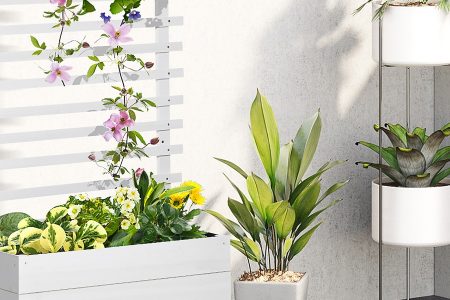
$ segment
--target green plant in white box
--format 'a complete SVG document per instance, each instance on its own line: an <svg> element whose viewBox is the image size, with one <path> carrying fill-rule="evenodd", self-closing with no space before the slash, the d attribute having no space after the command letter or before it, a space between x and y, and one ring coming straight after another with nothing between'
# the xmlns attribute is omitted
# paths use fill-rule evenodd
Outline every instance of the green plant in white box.
<svg viewBox="0 0 450 300"><path fill-rule="evenodd" d="M221 222L235 239L231 241L232 246L245 255L248 261L249 271L241 277L241 281L277 281L300 282L303 274L288 271L289 265L293 258L301 252L321 223L315 223L319 215L341 200L334 200L322 206L326 198L344 186L348 181L339 182L332 185L322 193L321 176L330 169L342 163L342 161L332 161L326 163L310 176L305 176L313 158L318 145L322 125L319 111L301 126L293 140L281 147L279 140L278 127L271 107L267 100L258 92L251 108L250 118L252 135L261 161L267 174L267 181L253 173L248 173L232 162L222 159L218 159L238 172L243 178L246 184L248 195L230 180L239 195L240 201L228 198L228 206L239 223L226 218L218 212L207 211ZM237 284L236 289L236 299L248 297ZM253 272L250 261L255 262L258 266L258 270ZM280 299L281 294L277 294L274 299Z"/></svg>

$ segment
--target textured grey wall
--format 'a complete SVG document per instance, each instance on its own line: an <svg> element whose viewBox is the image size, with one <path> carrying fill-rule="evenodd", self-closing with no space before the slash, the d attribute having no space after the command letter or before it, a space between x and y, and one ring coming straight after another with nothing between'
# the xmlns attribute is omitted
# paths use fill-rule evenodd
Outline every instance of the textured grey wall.
<svg viewBox="0 0 450 300"><path fill-rule="evenodd" d="M435 93L436 94L435 101L436 112L435 117L435 127L438 128L450 121L450 101L449 97L450 93L450 68L446 67L442 67L440 68L436 68ZM435 285L436 295L444 297L450 298L450 246L446 247L436 248L435 255ZM450 140L446 143L450 146Z"/></svg>
<svg viewBox="0 0 450 300"><path fill-rule="evenodd" d="M349 159L347 165L329 174L325 180L325 184L337 179L351 178L351 182L340 195L345 201L324 216L325 222L307 248L292 265L293 269L310 273L311 277L309 300L354 300L377 299L378 269L378 245L371 240L370 182L378 173L357 168L353 163L358 160L377 159L371 152L356 147L355 142L360 139L376 142L378 137L371 127L377 121L377 78L376 65L371 59L371 13L367 10L354 18L351 11L362 1L243 0L172 0L171 13L185 15L185 25L182 33L185 46L182 60L185 67L184 86L180 87L186 97L183 113L185 121L184 138L185 154L174 166L183 168L184 177L196 179L203 183L210 200L209 207L229 215L226 205L227 196L234 194L221 173L234 174L213 160L213 156L230 159L246 169L261 172L248 131L249 109L258 86L271 102L278 120L283 143L294 135L299 124L320 107L324 123L323 133L313 169L331 159ZM412 120L414 125L433 128L433 72L429 69L412 69L413 105ZM384 121L405 123L404 69L386 69ZM385 299L401 299L405 294L405 249L385 247ZM431 295L433 291L433 249L413 249L412 296ZM244 258L233 252L233 274L235 279L245 268ZM204 217L204 225L217 232L225 232L212 218ZM238 177L232 177L241 184Z"/></svg>

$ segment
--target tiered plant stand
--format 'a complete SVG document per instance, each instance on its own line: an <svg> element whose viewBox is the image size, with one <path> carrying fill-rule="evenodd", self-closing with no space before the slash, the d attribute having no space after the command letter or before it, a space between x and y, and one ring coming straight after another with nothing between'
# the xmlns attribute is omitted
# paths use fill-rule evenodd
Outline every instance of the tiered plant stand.
<svg viewBox="0 0 450 300"><path fill-rule="evenodd" d="M372 189L372 238L379 243L379 299L382 300L383 287L382 283L383 269L383 244L406 247L406 299L410 300L410 247L436 247L450 244L450 220L447 215L450 210L450 192L444 198L439 196L441 187L427 188L395 188L378 184L386 181L380 169L378 179L373 182ZM410 95L410 66L439 66L450 65L450 15L434 6L422 7L389 7L380 20L373 23L373 60L378 61L379 81L379 100L378 123L383 126L383 68L390 67L404 67L406 71L406 123L408 132L411 128L410 115L411 106ZM447 299L437 296L428 296L414 299L430 300ZM379 148L383 145L383 133L379 129ZM380 7L380 1L373 2L373 12ZM383 163L380 151L379 156L379 164ZM443 188L449 189L447 185Z"/></svg>

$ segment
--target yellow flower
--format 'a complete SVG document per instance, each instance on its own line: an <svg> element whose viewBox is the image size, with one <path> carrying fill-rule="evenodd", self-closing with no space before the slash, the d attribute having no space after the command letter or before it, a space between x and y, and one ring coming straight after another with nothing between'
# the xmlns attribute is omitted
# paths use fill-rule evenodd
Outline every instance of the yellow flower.
<svg viewBox="0 0 450 300"><path fill-rule="evenodd" d="M131 224L129 220L125 219L123 220L122 220L121 224L121 228L124 230L128 230Z"/></svg>
<svg viewBox="0 0 450 300"><path fill-rule="evenodd" d="M188 186L193 187L193 189L189 191L189 197L192 201L194 203L198 205L202 205L204 204L206 199L205 198L201 193L202 191L202 187L199 183L192 181L186 181L181 184L181 186Z"/></svg>
<svg viewBox="0 0 450 300"><path fill-rule="evenodd" d="M190 200L191 198L192 202L198 205L204 205L204 204L206 200L204 196L200 193L191 193L190 196Z"/></svg>
<svg viewBox="0 0 450 300"><path fill-rule="evenodd" d="M179 193L177 194L172 195L171 194L169 203L173 208L177 209L181 209L184 203L186 195L182 195L185 193Z"/></svg>

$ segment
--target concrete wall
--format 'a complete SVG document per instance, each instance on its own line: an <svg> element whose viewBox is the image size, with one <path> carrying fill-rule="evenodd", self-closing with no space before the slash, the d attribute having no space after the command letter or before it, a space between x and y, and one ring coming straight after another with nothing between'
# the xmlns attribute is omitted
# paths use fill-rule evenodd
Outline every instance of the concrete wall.
<svg viewBox="0 0 450 300"><path fill-rule="evenodd" d="M435 104L436 109L435 112L435 124L436 128L439 128L450 121L450 100L449 102L450 88L449 84L450 78L450 69L447 67L442 67L440 68L436 68L436 82L435 87L436 91ZM435 255L435 286L436 294L443 297L450 298L450 247L442 247L436 248ZM447 141L447 145L450 145L450 141Z"/></svg>
<svg viewBox="0 0 450 300"><path fill-rule="evenodd" d="M171 13L185 16L185 25L182 33L185 45L183 56L186 77L182 89L186 97L186 106L182 109L185 120L184 138L185 153L175 167L183 169L185 178L193 178L203 182L209 198L208 207L229 215L226 204L227 197L235 195L221 173L234 174L214 160L214 156L230 159L245 168L263 174L251 141L248 128L250 105L258 88L269 98L278 119L282 142L287 142L295 133L300 123L320 108L324 122L321 141L312 169L331 159L349 159L345 166L328 174L324 180L326 184L338 179L351 178L351 182L340 195L345 200L322 218L325 222L304 252L291 264L294 270L310 272L311 278L309 299L316 300L338 299L343 300L377 299L378 286L378 245L370 239L370 182L378 173L355 167L354 161L376 158L371 152L356 147L355 142L361 139L377 142L377 136L371 127L377 121L377 76L376 65L371 59L371 15L367 10L353 18L352 11L362 1L249 0L245 1L231 0L202 1L198 0L172 0ZM413 125L433 128L433 71L429 69L412 69ZM400 299L405 296L405 249L385 247L384 299ZM386 69L384 121L405 123L404 69ZM433 291L433 249L413 249L412 296L431 295ZM234 279L246 268L243 257L233 252L233 273ZM210 218L205 216L204 224L216 232L225 232L223 228ZM232 177L241 184L238 177Z"/></svg>

